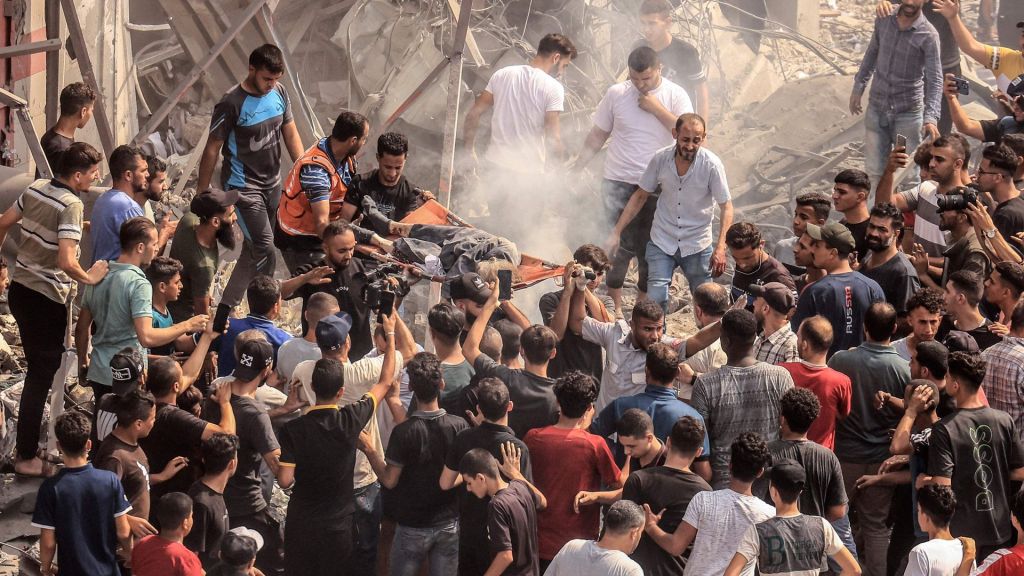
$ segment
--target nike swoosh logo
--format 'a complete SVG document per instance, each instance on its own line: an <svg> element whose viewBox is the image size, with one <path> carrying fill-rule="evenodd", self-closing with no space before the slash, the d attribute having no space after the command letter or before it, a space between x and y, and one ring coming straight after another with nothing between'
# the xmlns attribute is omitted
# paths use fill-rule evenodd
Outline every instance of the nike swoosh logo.
<svg viewBox="0 0 1024 576"><path fill-rule="evenodd" d="M250 140L249 147L251 151L258 151L263 149L269 146L275 135L273 131L271 131L264 137L260 139L253 137Z"/></svg>

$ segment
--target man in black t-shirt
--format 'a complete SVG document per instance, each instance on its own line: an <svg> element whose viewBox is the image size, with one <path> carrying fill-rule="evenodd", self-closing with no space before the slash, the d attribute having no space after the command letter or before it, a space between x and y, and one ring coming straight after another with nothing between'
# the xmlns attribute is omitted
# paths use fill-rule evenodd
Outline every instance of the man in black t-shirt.
<svg viewBox="0 0 1024 576"><path fill-rule="evenodd" d="M1011 481L1024 479L1024 450L1014 423L1008 414L987 407L979 398L979 389L985 377L986 363L980 356L959 352L949 354L947 389L955 398L958 409L932 426L927 472L936 484L951 486L958 497L957 509L950 527L953 536L971 536L977 544L980 559L1006 544L1011 546L1014 535L1009 516Z"/></svg>
<svg viewBox="0 0 1024 576"><path fill-rule="evenodd" d="M1014 184L1014 180L1020 161L1016 153L1003 143L984 148L982 161L977 173L977 183L982 191L990 193L997 204L992 216L994 226L1004 238L1011 238L1014 234L1024 231L1024 198ZM995 236L990 231L981 231L987 239Z"/></svg>
<svg viewBox="0 0 1024 576"><path fill-rule="evenodd" d="M867 255L867 248L866 236L869 223L869 211L867 201L872 189L872 185L869 175L861 170L853 169L847 169L838 173L835 178L832 197L834 210L843 213L843 219L839 222L849 229L855 240L856 263L862 261Z"/></svg>
<svg viewBox="0 0 1024 576"><path fill-rule="evenodd" d="M983 351L1002 341L1002 336L991 330L992 322L981 313L979 305L983 297L983 277L975 272L961 269L951 274L944 288L944 302L946 313L941 322L935 339L943 342L952 330L964 332L974 339L979 349Z"/></svg>
<svg viewBox="0 0 1024 576"><path fill-rule="evenodd" d="M60 109L60 115L55 125L49 128L39 140L52 175L59 171L62 154L74 143L76 131L85 127L92 117L96 96L93 90L86 84L82 82L77 82L66 85L62 90L59 97ZM36 176L41 175L37 169Z"/></svg>
<svg viewBox="0 0 1024 576"><path fill-rule="evenodd" d="M652 511L659 511L658 527L668 533L674 533L682 520L690 501L697 492L712 490L709 484L690 470L691 463L702 453L706 428L696 419L685 415L676 422L667 441L668 455L664 465L641 470L631 473L622 490L622 499L649 506ZM674 576L682 573L685 564L681 557L670 555L645 533L631 558L639 564L647 576Z"/></svg>
<svg viewBox="0 0 1024 576"><path fill-rule="evenodd" d="M223 495L228 479L234 474L238 464L237 454L239 445L238 436L218 433L203 442L202 449L202 462L205 474L191 486L187 493L193 500L193 527L182 543L189 549L196 553L205 569L209 570L217 563L221 540L229 529L229 518Z"/></svg>
<svg viewBox="0 0 1024 576"><path fill-rule="evenodd" d="M757 226L748 222L736 222L727 231L725 240L735 264L731 293L733 302L745 294L748 300L747 309L753 311L756 296L750 292L750 286L767 284L771 282L781 283L792 292L794 301L797 295L794 281L785 266L764 250L764 240Z"/></svg>
<svg viewBox="0 0 1024 576"><path fill-rule="evenodd" d="M392 572L399 574L414 574L425 559L429 558L430 576L450 576L456 572L454 565L458 557L459 529L455 492L442 490L437 482L444 467L445 457L455 440L456 435L469 427L464 419L448 413L438 405L439 396L445 385L440 360L433 353L423 352L416 355L406 366L410 388L415 396L419 408L393 430L385 455L381 455L368 444L362 448L385 490L383 494L384 514L397 522L390 561Z"/></svg>
<svg viewBox="0 0 1024 576"><path fill-rule="evenodd" d="M710 103L705 71L699 52L693 45L671 35L673 6L666 0L645 0L640 4L639 17L643 41L638 45L646 45L655 50L662 65L663 77L683 87L693 103L694 111L707 121L710 114Z"/></svg>
<svg viewBox="0 0 1024 576"><path fill-rule="evenodd" d="M484 378L477 387L477 410L482 420L477 426L464 430L457 435L445 458L445 465L440 478L440 486L447 491L457 487L461 484L459 473L461 461L464 455L474 448L482 448L496 458L502 457L502 445L511 442L521 451L519 469L523 477L532 481L532 470L528 449L508 425L508 412L510 408L509 391L505 384L496 378ZM485 529L488 511L486 503L460 488L459 505L459 576L478 576L486 571L492 560L488 550L487 533Z"/></svg>
<svg viewBox="0 0 1024 576"><path fill-rule="evenodd" d="M905 317L908 312L907 303L920 287L920 282L916 269L905 253L899 250L899 243L904 223L903 214L891 203L880 203L871 208L869 222L865 239L869 252L861 256L861 273L877 282L884 292L887 302L893 305L900 317Z"/></svg>
<svg viewBox="0 0 1024 576"><path fill-rule="evenodd" d="M378 168L368 173L359 175L345 199L345 208L342 215L352 221L363 213L363 198L369 198L374 202L378 211L389 220L400 221L426 201L433 198L433 194L410 184L403 173L408 156L409 147L408 140L403 134L391 132L380 135L377 144L377 154ZM390 231L386 225L382 226L380 219L366 219L361 225L382 236L390 235Z"/></svg>
<svg viewBox="0 0 1024 576"><path fill-rule="evenodd" d="M344 365L333 359L318 359L313 370L311 383L317 402L301 417L285 424L281 432L281 464L276 473L279 484L286 489L295 485L289 502L286 521L285 542L287 573L306 576L350 574L354 566L348 561L353 549L355 534L353 519L355 513L354 474L357 447L370 441L361 439L361 433L374 414L375 409L391 388L395 371L395 314L382 318L386 342L380 378L360 401L338 408L344 389Z"/></svg>

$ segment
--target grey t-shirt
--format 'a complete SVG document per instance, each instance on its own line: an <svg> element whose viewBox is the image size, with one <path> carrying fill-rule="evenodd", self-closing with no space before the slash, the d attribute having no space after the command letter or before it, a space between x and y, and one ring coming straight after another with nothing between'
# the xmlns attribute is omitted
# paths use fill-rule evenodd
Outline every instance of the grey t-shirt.
<svg viewBox="0 0 1024 576"><path fill-rule="evenodd" d="M320 349L315 342L310 342L302 338L292 338L281 345L278 351L276 365L276 370L280 375L284 381L289 382L296 367L302 362L309 360L319 360L322 356Z"/></svg>
<svg viewBox="0 0 1024 576"><path fill-rule="evenodd" d="M757 361L752 366L742 367L727 365L699 377L695 384L691 400L692 405L704 419L708 435L711 440L711 462L713 473L712 485L716 490L727 487L730 479L729 466L731 455L731 444L740 433L750 431L757 432L767 441L777 440L779 431L779 405L782 395L795 385L787 369Z"/></svg>
<svg viewBox="0 0 1024 576"><path fill-rule="evenodd" d="M605 549L592 540L582 540L578 539L567 542L554 558L544 573L544 576L643 576L643 569L627 555L621 551Z"/></svg>
<svg viewBox="0 0 1024 576"><path fill-rule="evenodd" d="M789 576L817 576L825 566L825 556L832 556L840 551L843 545L837 534L828 521L820 517L800 514L795 516L775 517L750 527L744 535L737 552L749 560L756 559L759 573L763 575L782 574Z"/></svg>
<svg viewBox="0 0 1024 576"><path fill-rule="evenodd" d="M460 364L448 364L442 363L442 374L445 384L445 388L441 392L439 400L440 407L452 414L459 416L463 416L463 414L457 411L459 399L462 397L463 389L469 385L475 373L471 364L464 359Z"/></svg>

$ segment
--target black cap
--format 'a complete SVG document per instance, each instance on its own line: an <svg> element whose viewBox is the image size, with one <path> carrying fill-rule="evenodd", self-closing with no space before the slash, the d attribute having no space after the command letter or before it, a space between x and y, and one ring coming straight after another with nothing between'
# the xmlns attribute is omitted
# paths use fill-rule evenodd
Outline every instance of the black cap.
<svg viewBox="0 0 1024 576"><path fill-rule="evenodd" d="M196 195L192 200L190 206L190 211L203 219L207 219L222 213L229 207L235 204L239 198L239 192L236 190L228 190L226 191L215 188L211 188L210 190Z"/></svg>
<svg viewBox="0 0 1024 576"><path fill-rule="evenodd" d="M771 470L770 479L773 484L782 489L793 491L802 491L806 482L806 473L803 467L793 459L781 459L773 463Z"/></svg>
<svg viewBox="0 0 1024 576"><path fill-rule="evenodd" d="M462 299L469 299L481 305L486 303L492 292L490 288L477 273L468 272L452 280L449 287L450 291L450 295L453 300Z"/></svg>
<svg viewBox="0 0 1024 576"><path fill-rule="evenodd" d="M973 354L977 354L981 352L979 345L973 336L966 332L957 330L953 330L948 333L946 337L942 342L946 347L950 353L957 352L964 352Z"/></svg>
<svg viewBox="0 0 1024 576"><path fill-rule="evenodd" d="M137 387L144 369L144 360L141 353L136 348L125 348L114 354L110 361L113 392L119 396L124 396L133 389Z"/></svg>
<svg viewBox="0 0 1024 576"><path fill-rule="evenodd" d="M748 287L748 291L755 297L761 297L774 310L782 314L788 314L791 309L796 306L796 300L792 290L779 282L769 282L763 285L752 285Z"/></svg>
<svg viewBox="0 0 1024 576"><path fill-rule="evenodd" d="M266 367L271 365L273 358L273 348L270 343L260 337L244 342L239 348L235 367L233 374L236 379L243 381L250 381L256 378Z"/></svg>
<svg viewBox="0 0 1024 576"><path fill-rule="evenodd" d="M315 336L318 347L322 350L332 351L340 349L346 342L352 326L352 321L351 316L344 312L339 313L322 318L318 323L315 329Z"/></svg>
<svg viewBox="0 0 1024 576"><path fill-rule="evenodd" d="M1012 80L1007 87L1006 94L1011 98L1015 98L1019 96L1024 96L1024 74L1022 74Z"/></svg>

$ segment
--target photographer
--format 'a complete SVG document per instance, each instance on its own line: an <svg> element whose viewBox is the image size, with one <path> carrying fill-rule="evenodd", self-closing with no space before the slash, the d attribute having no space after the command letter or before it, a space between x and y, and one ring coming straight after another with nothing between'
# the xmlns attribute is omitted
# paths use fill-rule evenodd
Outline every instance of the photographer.
<svg viewBox="0 0 1024 576"><path fill-rule="evenodd" d="M943 264L941 268L929 263L928 256L921 244L915 243L911 259L917 271L922 286L936 288L942 290L949 275L954 271L967 270L978 274L983 277L987 276L990 263L985 251L976 235L966 210L969 205L975 204L980 206L977 189L972 187L960 187L950 194L937 198L940 220L939 229L950 233L950 244L943 252Z"/></svg>
<svg viewBox="0 0 1024 576"><path fill-rule="evenodd" d="M969 117L959 101L959 90L955 76L948 73L945 77L944 92L957 131L983 142L1001 142L1003 137L1010 134L1024 133L1024 75L1016 77L1006 90L1006 99L998 98L999 102L1007 107L1011 113L996 120L975 120Z"/></svg>

